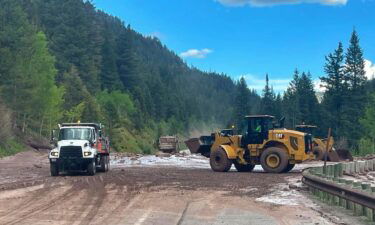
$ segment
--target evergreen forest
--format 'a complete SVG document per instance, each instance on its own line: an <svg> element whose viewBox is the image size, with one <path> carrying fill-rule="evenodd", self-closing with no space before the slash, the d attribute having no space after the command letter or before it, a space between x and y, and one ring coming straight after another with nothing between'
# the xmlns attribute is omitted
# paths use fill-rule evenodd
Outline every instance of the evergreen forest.
<svg viewBox="0 0 375 225"><path fill-rule="evenodd" d="M227 74L203 71L188 65L174 52L170 50L157 38L140 34L124 21L95 8L91 1L75 0L0 0L0 157L23 150L27 139L48 139L52 130L61 122L100 122L104 124L111 140L112 148L119 152L154 153L156 140L163 135L177 135L183 138L205 134L234 125L240 127L244 116L250 114L264 114L273 115L278 119L285 117L285 127L293 129L296 125L304 123L318 126L317 135L323 137L327 136L328 127L332 129L336 144L352 150L353 155L375 153L375 81L367 79L365 75L364 49L360 46L360 35L355 30L334 47L325 57L324 73L320 78L324 92L317 93L314 87L313 75L308 71L301 71L297 68L290 72L291 81L285 93L276 93L269 81L273 74L264 74L266 84L261 94L248 86L244 77L237 80Z"/></svg>

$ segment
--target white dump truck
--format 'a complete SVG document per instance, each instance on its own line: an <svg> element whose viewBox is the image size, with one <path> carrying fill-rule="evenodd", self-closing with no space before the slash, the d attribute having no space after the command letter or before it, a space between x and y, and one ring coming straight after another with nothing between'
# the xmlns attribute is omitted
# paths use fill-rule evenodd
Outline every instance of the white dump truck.
<svg viewBox="0 0 375 225"><path fill-rule="evenodd" d="M110 150L108 138L104 136L102 126L101 124L93 123L64 123L59 125L59 130L52 130L51 141L55 147L50 151L49 156L51 176L58 176L60 172L67 171L86 171L88 175L95 175L96 171L105 172L109 171L109 156Z"/></svg>

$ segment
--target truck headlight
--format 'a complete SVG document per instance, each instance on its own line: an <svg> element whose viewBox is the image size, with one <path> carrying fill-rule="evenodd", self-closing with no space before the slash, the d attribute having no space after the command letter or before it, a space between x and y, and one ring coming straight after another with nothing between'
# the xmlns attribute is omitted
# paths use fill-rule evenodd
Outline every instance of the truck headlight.
<svg viewBox="0 0 375 225"><path fill-rule="evenodd" d="M51 152L51 156L56 157L58 157L59 156L59 152Z"/></svg>
<svg viewBox="0 0 375 225"><path fill-rule="evenodd" d="M93 153L90 152L84 152L84 156L89 156Z"/></svg>

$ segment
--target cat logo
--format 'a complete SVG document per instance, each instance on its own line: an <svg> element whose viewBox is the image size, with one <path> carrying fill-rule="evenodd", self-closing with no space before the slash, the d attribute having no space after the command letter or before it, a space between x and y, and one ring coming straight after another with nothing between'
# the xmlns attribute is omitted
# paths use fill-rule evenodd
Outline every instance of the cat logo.
<svg viewBox="0 0 375 225"><path fill-rule="evenodd" d="M276 134L276 138L281 139L283 139L284 138L284 134Z"/></svg>

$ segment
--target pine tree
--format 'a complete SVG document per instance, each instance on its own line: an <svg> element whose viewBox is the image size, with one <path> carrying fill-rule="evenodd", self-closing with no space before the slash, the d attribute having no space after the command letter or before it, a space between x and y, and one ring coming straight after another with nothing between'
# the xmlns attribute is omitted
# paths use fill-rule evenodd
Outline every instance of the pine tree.
<svg viewBox="0 0 375 225"><path fill-rule="evenodd" d="M345 79L348 85L349 89L347 100L346 104L344 108L345 113L344 120L344 133L348 140L351 145L357 145L357 140L361 137L362 131L360 123L359 125L359 120L363 115L364 110L366 102L367 93L364 88L367 80L365 76L363 52L359 44L359 38L357 32L354 30L351 37L349 47L348 47L345 59Z"/></svg>
<svg viewBox="0 0 375 225"><path fill-rule="evenodd" d="M285 116L286 120L286 126L293 129L300 121L299 122L300 114L298 103L297 88L300 78L299 72L296 68L293 75L293 79L289 84L289 85L287 89L284 93L283 102L283 115Z"/></svg>
<svg viewBox="0 0 375 225"><path fill-rule="evenodd" d="M234 119L236 126L237 129L238 127L238 130L242 130L244 128L244 124L243 122L246 115L250 114L251 109L251 105L249 97L250 95L250 90L248 89L246 81L244 77L241 77L236 86L237 90L237 94L235 99L234 112Z"/></svg>
<svg viewBox="0 0 375 225"><path fill-rule="evenodd" d="M119 76L123 86L127 90L133 90L137 85L137 78L139 75L138 64L134 50L133 45L133 41L130 35L130 27L126 28L128 29L122 32L119 38L119 44L118 53L119 57L117 61L118 70Z"/></svg>
<svg viewBox="0 0 375 225"><path fill-rule="evenodd" d="M320 77L324 87L327 88L323 98L323 105L325 109L325 114L327 114L327 121L331 122L326 122L327 126L332 128L333 132L336 137L341 137L343 133L343 109L348 93L348 89L346 81L345 83L344 69L343 60L344 62L343 47L341 42L340 42L337 49L332 53L326 56L326 63L324 69L325 69L326 77Z"/></svg>
<svg viewBox="0 0 375 225"><path fill-rule="evenodd" d="M276 97L272 87L270 87L269 82L269 77L267 73L266 76L266 84L264 89L263 90L261 103L260 110L262 114L273 115L274 115L276 111L275 104Z"/></svg>
<svg viewBox="0 0 375 225"><path fill-rule="evenodd" d="M359 38L357 32L354 30L351 37L350 41L350 45L347 51L345 59L346 66L345 67L345 78L348 83L349 83L350 87L352 90L356 90L362 88L366 81L367 80L365 75L366 73L364 69L365 65L364 59L363 56L363 52L359 44Z"/></svg>

